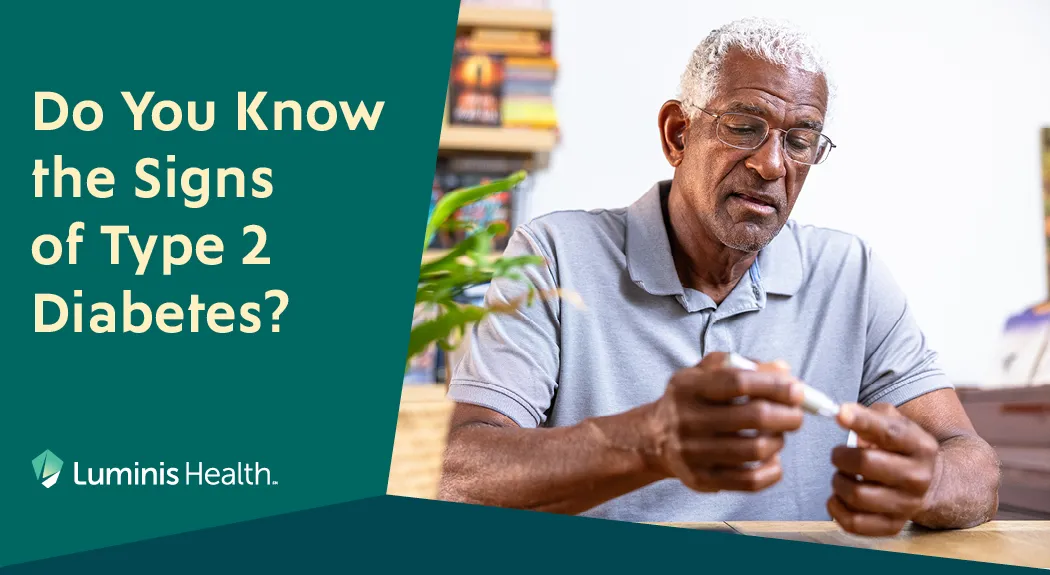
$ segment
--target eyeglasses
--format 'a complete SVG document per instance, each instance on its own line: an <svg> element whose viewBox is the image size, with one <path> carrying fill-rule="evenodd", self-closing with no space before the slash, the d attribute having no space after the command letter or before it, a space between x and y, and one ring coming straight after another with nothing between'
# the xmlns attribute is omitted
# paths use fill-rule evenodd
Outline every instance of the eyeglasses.
<svg viewBox="0 0 1050 575"><path fill-rule="evenodd" d="M785 157L799 163L807 165L816 165L825 161L832 149L836 147L828 137L817 131L805 128L793 128L786 130L771 128L765 120L756 116L734 112L717 114L702 109L700 110L716 119L716 135L721 142L733 148L748 150L756 150L764 144L771 130L783 131L782 147Z"/></svg>

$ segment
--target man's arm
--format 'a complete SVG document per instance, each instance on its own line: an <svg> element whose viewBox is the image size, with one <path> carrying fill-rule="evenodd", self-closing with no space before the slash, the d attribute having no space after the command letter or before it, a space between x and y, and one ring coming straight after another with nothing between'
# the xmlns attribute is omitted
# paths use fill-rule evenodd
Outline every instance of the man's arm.
<svg viewBox="0 0 1050 575"><path fill-rule="evenodd" d="M1000 462L993 448L977 434L954 390L944 389L926 394L904 404L898 409L902 414L917 423L937 440L939 445L933 480L924 501L922 511L912 520L926 527L943 529L973 527L992 519L998 510L998 490L1000 482Z"/></svg>
<svg viewBox="0 0 1050 575"><path fill-rule="evenodd" d="M506 416L480 406L458 404L454 412L442 477L440 498L452 501L571 514L576 514L662 478L652 470L647 454L644 407L614 416L591 419L574 426L548 429L522 429Z"/></svg>
<svg viewBox="0 0 1050 575"><path fill-rule="evenodd" d="M842 446L833 449L832 462L839 471L833 478L827 512L849 532L871 535L891 535L899 532L909 520L931 528L962 528L976 525L993 518L998 505L999 463L992 448L978 437L927 340L911 312L905 296L884 263L868 247L862 257L865 287L862 302L867 315L866 346L858 404L844 405L838 419L840 426L857 432L858 448Z"/></svg>
<svg viewBox="0 0 1050 575"><path fill-rule="evenodd" d="M899 410L888 404L877 404L870 409L854 404L844 406L839 418L840 424L858 434L858 448L838 447L833 451L832 461L839 471L833 479L833 494L828 503L828 511L847 531L869 535L889 535L898 532L908 520L930 528L946 529L976 526L993 518L998 506L999 464L994 449L977 435L952 389L942 389L925 394L902 405Z"/></svg>
<svg viewBox="0 0 1050 575"><path fill-rule="evenodd" d="M783 433L798 429L802 423L802 389L790 375L776 371L750 372L723 368L724 354L708 354L698 367L681 370L672 377L662 398L622 414L587 419L576 425L550 429L524 429L494 410L466 404L457 404L446 452L440 497L447 500L575 514L656 481L674 476L696 491L758 491L778 482L782 474L778 454L784 444ZM757 435L740 435L741 430L758 430ZM745 404L733 399L747 397Z"/></svg>

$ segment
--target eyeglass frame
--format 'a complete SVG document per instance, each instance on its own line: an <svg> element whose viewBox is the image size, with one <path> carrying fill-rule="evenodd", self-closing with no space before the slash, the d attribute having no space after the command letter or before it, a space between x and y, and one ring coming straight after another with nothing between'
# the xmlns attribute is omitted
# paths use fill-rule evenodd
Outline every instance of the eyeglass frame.
<svg viewBox="0 0 1050 575"><path fill-rule="evenodd" d="M787 154L784 139L789 131L797 129L817 132L821 137L826 138L831 146L831 151L837 147L831 139L822 132L808 128L790 128L786 130L781 128L774 128L763 118L750 114L739 112L726 112L719 114L714 113L702 108L697 108L702 112L712 117L716 120L716 139L717 137L717 120L725 115L730 114L754 118L763 122L767 127L767 132L760 143L753 148L744 148L730 144L718 138L721 143L735 149L746 150L758 150L766 143L772 131L779 131L783 133L781 137L782 155L786 158L801 165L812 166L823 164L827 158L816 164L812 164L799 161ZM830 156L830 149L826 155Z"/></svg>

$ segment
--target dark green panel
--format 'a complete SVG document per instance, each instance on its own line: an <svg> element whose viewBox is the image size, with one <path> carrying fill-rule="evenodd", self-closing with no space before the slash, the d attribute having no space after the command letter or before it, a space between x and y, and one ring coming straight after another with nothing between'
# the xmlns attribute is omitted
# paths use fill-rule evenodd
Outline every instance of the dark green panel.
<svg viewBox="0 0 1050 575"><path fill-rule="evenodd" d="M0 17L3 74L0 83L0 188L3 194L0 231L0 360L0 566L381 494L385 487L413 299L458 7L453 0L438 2L241 3L5 4ZM260 332L219 334L203 328L199 333L74 333L34 333L34 293L52 293L84 303L86 326L93 302L106 301L120 309L124 289L154 308L169 300L187 308L193 293L204 302L261 303ZM249 176L256 167L271 167L273 191L269 198L212 197L204 208L190 209L177 197L134 198L135 163L145 156L165 161L171 153L176 169L241 167ZM316 100L386 103L376 128L287 131L236 130L237 91L269 91L261 111L272 117L273 100L297 100L305 108ZM142 468L202 463L220 468L247 461L269 467L275 486L79 486L73 484L74 467L132 467L137 461ZM224 262L214 267L193 262L164 277L156 260L138 277L129 243L122 248L120 265L109 265L109 238L98 232L101 225L129 225L133 234L216 234L225 244ZM33 160L51 164L56 153L84 173L103 165L116 174L114 198L34 198ZM172 132L132 128L132 117L120 91L180 102L215 102L215 126L207 132L191 131L187 124ZM34 91L57 91L69 101L96 100L105 112L98 131L34 131ZM40 266L30 256L33 239L48 232L64 239L73 220L87 224L76 265ZM255 242L241 231L249 223L264 226L269 266L245 266L240 261ZM46 449L63 461L61 476L50 490L37 481L32 461ZM290 296L277 333L268 330L275 301L263 299L269 289L282 289Z"/></svg>

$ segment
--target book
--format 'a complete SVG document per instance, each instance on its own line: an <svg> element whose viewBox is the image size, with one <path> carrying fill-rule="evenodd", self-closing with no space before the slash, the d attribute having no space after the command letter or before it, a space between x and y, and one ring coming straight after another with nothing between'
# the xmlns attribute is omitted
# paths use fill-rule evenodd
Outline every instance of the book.
<svg viewBox="0 0 1050 575"><path fill-rule="evenodd" d="M512 208L511 197L512 189L488 196L457 211L455 219L467 226L453 231L452 236L454 242L461 241L476 231L483 229L494 223L501 222L505 225L505 231L494 239L492 249L499 251L505 249L509 236L511 224L511 212ZM478 174L465 174L460 176L460 187L470 186L487 183L495 178Z"/></svg>
<svg viewBox="0 0 1050 575"><path fill-rule="evenodd" d="M440 231L432 249L449 249L467 237L475 230L482 229L495 222L502 222L507 230L493 241L493 250L505 249L514 221L514 197L527 189L530 179L509 190L495 194L458 210L451 219L457 222L453 228ZM444 194L457 189L486 183L527 167L530 163L522 157L485 154L462 154L445 159L438 164L437 179Z"/></svg>
<svg viewBox="0 0 1050 575"><path fill-rule="evenodd" d="M503 57L499 55L476 53L462 53L454 55L450 85L450 105L449 124L497 126L501 125L501 107L503 76Z"/></svg>

